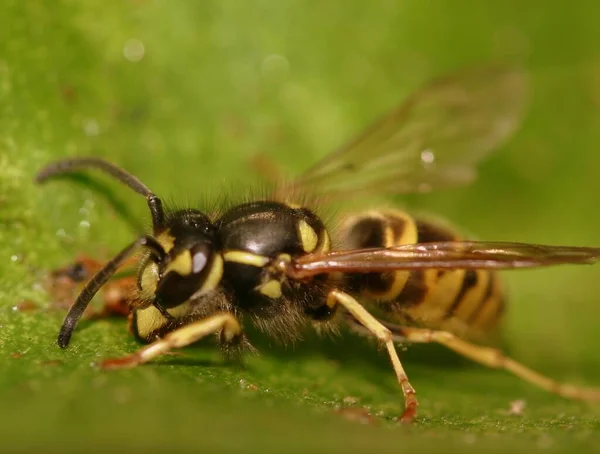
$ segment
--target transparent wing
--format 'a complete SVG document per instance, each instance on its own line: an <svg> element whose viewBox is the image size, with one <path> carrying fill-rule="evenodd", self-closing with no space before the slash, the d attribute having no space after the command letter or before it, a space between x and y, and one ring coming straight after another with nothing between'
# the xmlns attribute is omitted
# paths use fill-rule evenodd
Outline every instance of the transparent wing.
<svg viewBox="0 0 600 454"><path fill-rule="evenodd" d="M319 162L296 180L294 185L305 191L343 198L360 194L427 192L441 186L464 184L471 182L475 175L474 165L509 138L520 124L527 102L527 78L525 72L519 68L496 65L464 71L436 80L418 91L396 109L373 125L353 141Z"/></svg>
<svg viewBox="0 0 600 454"><path fill-rule="evenodd" d="M299 258L291 263L286 271L291 277L302 278L325 273L342 272L360 273L383 272L398 270L431 269L497 269L528 268L564 264L590 264L600 260L600 248L583 247L554 246L507 242L451 241L445 242L419 243L387 248L375 248L328 252L324 254L310 254Z"/></svg>

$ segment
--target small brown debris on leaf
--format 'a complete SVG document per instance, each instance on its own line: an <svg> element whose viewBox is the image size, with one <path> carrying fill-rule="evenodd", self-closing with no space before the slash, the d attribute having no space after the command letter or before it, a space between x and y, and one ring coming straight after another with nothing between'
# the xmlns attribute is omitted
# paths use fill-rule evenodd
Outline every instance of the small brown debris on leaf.
<svg viewBox="0 0 600 454"><path fill-rule="evenodd" d="M251 383L250 383L244 379L240 379L239 383L241 388L246 390L257 391L259 390L259 387Z"/></svg>
<svg viewBox="0 0 600 454"><path fill-rule="evenodd" d="M74 102L77 98L77 90L71 85L65 84L60 87L60 93L63 99L67 102Z"/></svg>
<svg viewBox="0 0 600 454"><path fill-rule="evenodd" d="M12 309L17 312L30 312L38 309L38 306L34 301L30 300L23 300L15 305Z"/></svg>
<svg viewBox="0 0 600 454"><path fill-rule="evenodd" d="M377 423L377 419L371 415L369 411L365 408L355 407L348 407L335 410L334 413L340 415L345 419L352 422L357 422L363 424L367 424L372 425Z"/></svg>
<svg viewBox="0 0 600 454"><path fill-rule="evenodd" d="M80 253L75 261L66 266L53 270L45 280L44 286L52 296L54 308L67 310L72 305L84 285L95 273L101 269L104 263ZM103 318L111 316L127 316L130 312L129 299L135 289L136 279L134 275L121 277L113 279L104 286L103 293L104 304L100 312L89 307L85 315L90 318ZM133 263L126 262L125 267L132 266Z"/></svg>

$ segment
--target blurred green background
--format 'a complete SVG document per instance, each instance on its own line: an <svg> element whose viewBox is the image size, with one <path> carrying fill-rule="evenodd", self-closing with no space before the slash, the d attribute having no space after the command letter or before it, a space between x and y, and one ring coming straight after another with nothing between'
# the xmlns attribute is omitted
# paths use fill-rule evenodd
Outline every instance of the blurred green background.
<svg viewBox="0 0 600 454"><path fill-rule="evenodd" d="M482 166L479 181L470 188L402 200L410 208L441 214L480 238L600 246L600 47L597 1L379 1L187 1L4 1L0 3L0 376L0 447L27 450L134 450L288 452L318 451L425 452L440 446L469 451L527 449L600 451L600 408L550 396L502 372L486 370L431 347L409 349L403 359L421 400L420 420L411 428L399 427L393 422L403 405L386 357L367 341L348 335L346 339L321 340L309 335L306 343L285 348L253 335L262 353L241 365L222 363L209 342L132 371L104 373L92 367L95 360L136 349L121 319L81 325L69 350L60 351L54 341L64 313L50 308L51 301L40 285L46 270L66 264L80 251L106 258L126 244L135 233L94 191L60 181L42 188L32 185L32 176L45 162L72 154L106 157L136 174L157 193L181 201L196 200L231 183L254 182L245 162L261 151L297 173L346 140L430 78L465 66L503 59L523 62L533 77L533 105L519 135ZM552 376L578 384L600 385L600 360L597 355L600 269L596 266L505 273L512 292L504 337L513 356ZM332 411L341 406L367 407L376 417L376 424L349 423ZM137 218L148 221L144 200L115 187ZM523 416L508 415L511 400L526 400ZM32 300L39 308L31 313L14 310L19 302Z"/></svg>

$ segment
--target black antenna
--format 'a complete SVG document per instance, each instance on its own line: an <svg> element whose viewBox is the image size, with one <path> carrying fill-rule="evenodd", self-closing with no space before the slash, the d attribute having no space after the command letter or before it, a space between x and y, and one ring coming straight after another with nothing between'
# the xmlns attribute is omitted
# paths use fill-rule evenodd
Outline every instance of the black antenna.
<svg viewBox="0 0 600 454"><path fill-rule="evenodd" d="M139 238L120 252L112 259L89 280L70 309L62 325L58 338L58 345L62 348L66 348L69 342L76 325L90 302L98 291L110 278L129 256L140 246L148 247L154 254L158 254L162 257L165 253L161 245L152 237L146 235Z"/></svg>
<svg viewBox="0 0 600 454"><path fill-rule="evenodd" d="M153 225L153 229L155 233L164 227L164 221L165 217L161 200L144 184L136 177L126 171L103 159L90 157L83 157L81 158L70 158L54 162L41 169L35 177L36 183L43 183L47 180L60 175L67 174L80 170L87 169L97 169L111 176L132 189L146 198L151 213Z"/></svg>

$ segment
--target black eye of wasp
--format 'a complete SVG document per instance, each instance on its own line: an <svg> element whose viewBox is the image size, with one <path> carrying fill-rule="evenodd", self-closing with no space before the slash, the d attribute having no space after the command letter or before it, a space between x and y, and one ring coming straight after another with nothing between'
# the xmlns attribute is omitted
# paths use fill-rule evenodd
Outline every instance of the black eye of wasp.
<svg viewBox="0 0 600 454"><path fill-rule="evenodd" d="M156 296L162 307L167 308L174 307L189 299L191 296L204 287L210 274L214 253L213 246L209 243L202 242L195 244L190 247L173 251L164 266L158 287L156 291Z"/></svg>

